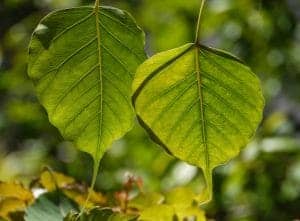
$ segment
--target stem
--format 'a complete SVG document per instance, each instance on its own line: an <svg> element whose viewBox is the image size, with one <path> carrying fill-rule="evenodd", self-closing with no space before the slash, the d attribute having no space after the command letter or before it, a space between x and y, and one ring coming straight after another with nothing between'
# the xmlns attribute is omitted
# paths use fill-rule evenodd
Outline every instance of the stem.
<svg viewBox="0 0 300 221"><path fill-rule="evenodd" d="M200 6L198 18L196 31L195 36L195 44L199 44L200 42L200 31L201 21L201 17L205 2L205 0L201 0L201 6Z"/></svg>
<svg viewBox="0 0 300 221"><path fill-rule="evenodd" d="M86 201L84 207L85 208L91 197L91 195L94 190L95 184L96 182L99 169L99 167L100 161L98 160L94 160L93 173L92 178L91 185L88 190L88 193Z"/></svg>
<svg viewBox="0 0 300 221"><path fill-rule="evenodd" d="M99 170L100 160L94 160L93 172L91 184L88 197L87 198L87 202L89 199L91 194L94 189L97 178L97 177Z"/></svg>
<svg viewBox="0 0 300 221"><path fill-rule="evenodd" d="M88 189L87 197L85 202L80 212L77 216L75 220L79 220L81 216L82 216L86 209L92 194L94 190L95 185L99 169L100 161L99 157L97 157L92 160L94 160L93 164L93 172L91 184L89 188ZM95 0L94 11L96 19L97 36L98 42L99 60L101 55L99 47L100 43L100 36L99 23L98 25L99 19L99 14L100 0ZM101 64L101 62L98 63ZM101 65L100 66L101 68ZM100 71L101 73L101 70Z"/></svg>
<svg viewBox="0 0 300 221"><path fill-rule="evenodd" d="M94 9L97 9L97 11L100 5L100 0L96 0L95 2Z"/></svg>
<svg viewBox="0 0 300 221"><path fill-rule="evenodd" d="M94 158L94 162L92 179L90 187L88 189L88 194L85 202L82 208L81 209L80 213L78 214L77 218L81 217L82 215L85 211L87 207L87 205L91 197L92 192L93 193L96 182L97 177L99 169L100 161L101 160L95 160Z"/></svg>

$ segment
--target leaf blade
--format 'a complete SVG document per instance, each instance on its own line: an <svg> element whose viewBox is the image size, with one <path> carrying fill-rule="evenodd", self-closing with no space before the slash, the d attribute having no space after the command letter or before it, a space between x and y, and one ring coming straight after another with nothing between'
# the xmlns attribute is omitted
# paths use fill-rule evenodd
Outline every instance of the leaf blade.
<svg viewBox="0 0 300 221"><path fill-rule="evenodd" d="M221 51L210 48L198 46L194 44L187 44L181 47L157 54L145 62L138 68L133 85L134 96L133 101L138 117L142 125L152 136L157 143L161 145L177 158L202 168L206 179L208 189L204 194L204 201L211 199L212 179L212 172L213 168L226 162L238 154L241 148L245 146L254 133L262 117L264 102L258 78L250 70L235 57Z"/></svg>
<svg viewBox="0 0 300 221"><path fill-rule="evenodd" d="M47 111L51 123L58 128L65 139L74 141L79 149L91 154L96 161L100 160L106 149L110 146L112 142L121 137L132 128L134 115L130 100L131 83L136 67L145 59L144 46L144 34L129 14L118 9L110 7L100 7L98 11L91 7L79 7L52 12L42 20L33 34L29 49L29 76L35 83L38 98Z"/></svg>

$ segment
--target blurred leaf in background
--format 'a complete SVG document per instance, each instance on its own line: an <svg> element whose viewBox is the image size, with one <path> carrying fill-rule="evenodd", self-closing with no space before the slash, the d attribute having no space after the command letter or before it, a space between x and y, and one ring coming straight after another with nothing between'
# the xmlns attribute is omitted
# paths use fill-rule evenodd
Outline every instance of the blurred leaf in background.
<svg viewBox="0 0 300 221"><path fill-rule="evenodd" d="M10 219L10 213L22 212L23 211L34 201L34 199L33 195L30 190L29 190L25 188L20 184L11 182L9 183L0 182L0 217L8 219Z"/></svg>

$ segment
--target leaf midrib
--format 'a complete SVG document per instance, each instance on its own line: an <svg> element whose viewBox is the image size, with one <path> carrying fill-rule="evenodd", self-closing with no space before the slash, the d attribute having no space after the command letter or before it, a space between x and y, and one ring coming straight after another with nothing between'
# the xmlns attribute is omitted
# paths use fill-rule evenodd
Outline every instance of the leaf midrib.
<svg viewBox="0 0 300 221"><path fill-rule="evenodd" d="M98 155L100 154L99 150L100 144L100 139L102 135L102 131L103 115L103 91L102 72L102 68L101 49L101 37L100 32L99 15L99 11L100 7L95 7L94 9L95 17L96 33L97 37L97 41L98 59L98 71L100 73L96 76L98 76L99 85L98 83L99 100L99 110L100 114L98 116L98 132L97 141L96 154L95 152L96 159L100 159Z"/></svg>
<svg viewBox="0 0 300 221"><path fill-rule="evenodd" d="M98 73L97 78L99 79L95 82L98 83L93 86L98 87L98 95L92 101L99 99L99 111L98 112L100 116L95 119L99 119L100 126L98 130L99 132L98 141L100 142L103 128L102 129L103 122L103 118L102 114L104 105L105 105L105 101L103 101L103 91L104 89L103 84L105 80L105 76L103 72L103 66L101 65L102 61L102 50L105 49L122 67L128 73L131 78L130 71L127 69L125 64L121 62L119 58L110 53L108 48L105 48L101 41L102 29L99 27L105 27L101 22L100 17L105 14L108 18L112 20L121 24L129 30L131 31L131 29L123 23L117 20L112 18L111 16L107 16L102 10L96 10L94 7L94 10L86 16L73 24L69 26L63 31L58 34L52 41L56 41L59 37L63 36L66 32L71 30L86 21L93 16L94 16L96 28L95 32L95 37L76 50L70 55L61 63L56 67L52 69L45 74L47 75L53 71L59 72L60 68L66 63L70 60L82 50L95 41L97 42L97 49L96 56L98 53L98 60L91 70L88 71L84 76L80 78L66 91L63 94L59 99L53 111L54 115L58 107L72 89L82 81L87 75L91 73L98 68ZM66 129L76 118L79 115L78 114L69 122L65 128L63 133L65 133ZM122 44L120 39L116 39L121 44L119 45L129 50L133 53L125 44ZM125 95L120 92L120 94L126 99ZM99 142L97 152L101 146ZM89 106L91 103L90 101L85 107ZM84 109L79 112L79 114L82 113ZM135 54L136 58L139 55ZM44 75L41 77L43 78L46 76ZM112 35L114 33L109 33ZM99 7L99 9L103 7Z"/></svg>
<svg viewBox="0 0 300 221"><path fill-rule="evenodd" d="M135 107L135 102L139 95L143 89L148 83L153 78L159 73L166 68L171 65L191 50L195 50L195 71L197 79L198 95L199 99L200 115L202 131L202 140L204 144L205 151L205 162L206 166L205 171L206 174L209 173L210 168L209 159L209 155L207 141L207 134L205 117L204 110L203 94L202 89L202 82L200 69L199 56L199 51L201 46L196 44L190 44L192 45L180 53L176 56L172 58L168 61L154 70L142 83L136 90L132 97L133 104Z"/></svg>
<svg viewBox="0 0 300 221"><path fill-rule="evenodd" d="M199 46L196 45L194 48L195 52L195 67L197 79L197 86L198 90L199 102L201 124L201 128L202 132L201 134L203 143L204 143L205 153L205 162L206 168L204 168L206 175L210 168L209 161L209 157L207 141L207 133L205 116L204 103L203 99L202 82L202 78L200 69L199 50L200 50Z"/></svg>

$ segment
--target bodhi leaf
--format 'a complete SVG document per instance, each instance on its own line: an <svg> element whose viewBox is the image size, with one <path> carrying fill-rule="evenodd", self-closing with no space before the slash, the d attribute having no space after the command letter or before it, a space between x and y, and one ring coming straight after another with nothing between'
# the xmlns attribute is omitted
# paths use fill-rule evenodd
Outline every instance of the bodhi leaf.
<svg viewBox="0 0 300 221"><path fill-rule="evenodd" d="M81 150L87 152L93 156L97 166L106 149L117 139L123 136L132 127L134 114L130 101L131 83L137 67L145 58L144 47L144 34L129 14L116 8L106 7L96 7L81 7L62 10L51 13L40 22L33 34L29 49L29 75L35 84L38 98L47 111L51 123L57 127L65 139L74 141L77 147Z"/></svg>
<svg viewBox="0 0 300 221"><path fill-rule="evenodd" d="M158 143L174 156L191 164L196 165L203 169L207 188L201 201L210 201L212 191L212 170L217 166L226 162L237 155L241 148L245 146L253 135L262 117L264 101L259 80L251 70L236 58L229 54L218 50L199 45L194 43L185 45L178 48L157 54L145 62L138 68L133 85L133 102L139 119L141 123Z"/></svg>

